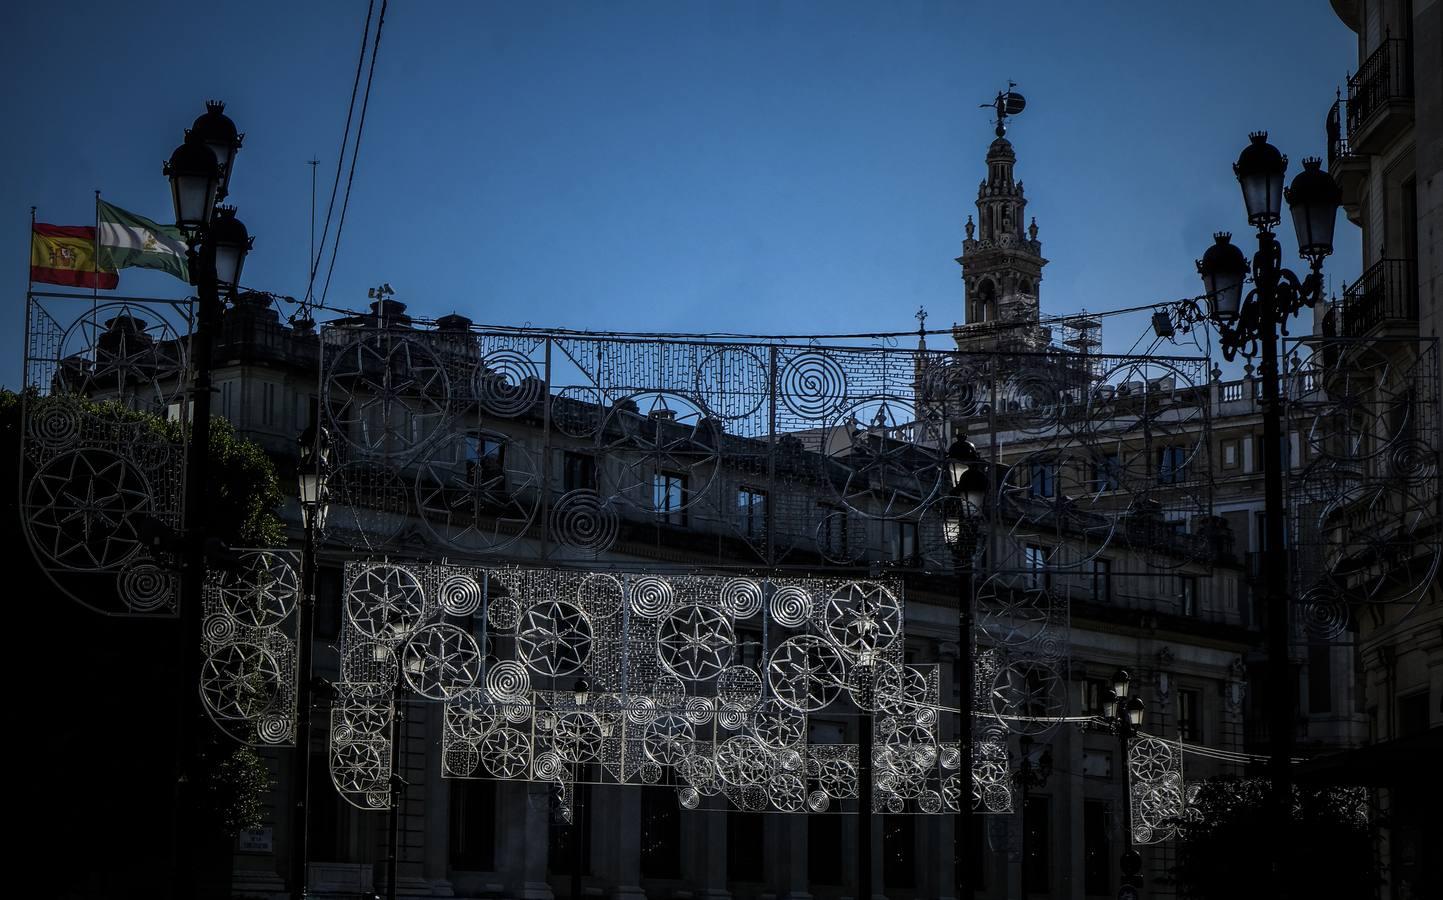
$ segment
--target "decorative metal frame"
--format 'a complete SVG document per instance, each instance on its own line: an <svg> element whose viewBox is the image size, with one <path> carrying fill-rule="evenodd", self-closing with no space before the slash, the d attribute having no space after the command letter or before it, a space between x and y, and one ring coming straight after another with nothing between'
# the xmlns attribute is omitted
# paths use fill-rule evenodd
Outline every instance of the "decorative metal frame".
<svg viewBox="0 0 1443 900"><path fill-rule="evenodd" d="M1306 338L1289 342L1291 369L1285 381L1290 425L1305 459L1296 462L1287 484L1290 534L1296 535L1293 574L1294 594L1307 641L1315 643L1349 643L1358 615L1375 613L1381 604L1413 609L1437 578L1443 554L1443 538L1437 527L1443 516L1440 498L1440 388L1438 339L1434 338Z"/></svg>
<svg viewBox="0 0 1443 900"><path fill-rule="evenodd" d="M206 711L217 727L237 741L255 746L293 745L295 740L296 698L295 613L301 589L299 552L287 550L241 550L236 567L210 572L204 591L202 634L204 658L199 689Z"/></svg>
<svg viewBox="0 0 1443 900"><path fill-rule="evenodd" d="M97 612L111 615L149 617L174 615L179 587L172 560L153 546L154 537L181 525L185 458L184 437L160 433L133 412L175 417L187 364L185 350L191 322L189 303L123 299L96 300L69 295L33 293L28 296L19 493L23 529L36 562L62 593Z"/></svg>
<svg viewBox="0 0 1443 900"><path fill-rule="evenodd" d="M1159 843L1172 838L1177 822L1185 816L1187 793L1183 778L1182 747L1180 743L1147 736L1134 738L1128 745L1127 762L1130 773L1133 843L1139 845Z"/></svg>

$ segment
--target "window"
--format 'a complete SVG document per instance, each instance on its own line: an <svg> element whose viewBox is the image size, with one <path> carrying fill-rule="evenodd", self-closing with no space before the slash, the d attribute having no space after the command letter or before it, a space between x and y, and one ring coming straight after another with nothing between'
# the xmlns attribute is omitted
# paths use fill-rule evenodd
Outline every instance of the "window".
<svg viewBox="0 0 1443 900"><path fill-rule="evenodd" d="M314 637L323 640L332 640L340 634L342 613L340 569L323 565L316 568L316 597L313 606L313 619Z"/></svg>
<svg viewBox="0 0 1443 900"><path fill-rule="evenodd" d="M916 884L915 871L916 817L909 815L885 815L883 819L882 853L883 857L882 874L882 893L886 894L889 888L914 888Z"/></svg>
<svg viewBox="0 0 1443 900"><path fill-rule="evenodd" d="M1331 668L1331 647L1327 645L1311 644L1308 649L1308 709L1310 713L1328 713L1332 711Z"/></svg>
<svg viewBox="0 0 1443 900"><path fill-rule="evenodd" d="M827 556L834 559L843 560L850 558L848 519L846 509L829 504L819 504L818 512L821 517L821 523L819 527L819 549Z"/></svg>
<svg viewBox="0 0 1443 900"><path fill-rule="evenodd" d="M1107 802L1098 800L1085 800L1083 821L1084 841L1084 893L1090 895L1109 895L1111 891L1111 865L1112 855L1109 844Z"/></svg>
<svg viewBox="0 0 1443 900"><path fill-rule="evenodd" d="M466 473L468 482L494 490L505 490L505 440L499 436L480 434L467 446Z"/></svg>
<svg viewBox="0 0 1443 900"><path fill-rule="evenodd" d="M667 472L656 472L653 478L653 508L659 518L668 524L685 525L685 512L683 508L686 501L685 477L679 474Z"/></svg>
<svg viewBox="0 0 1443 900"><path fill-rule="evenodd" d="M1079 682L1080 696L1080 701L1079 705L1081 713L1085 715L1101 715L1103 711L1103 704L1111 687L1107 680L1094 678L1087 678Z"/></svg>
<svg viewBox="0 0 1443 900"><path fill-rule="evenodd" d="M646 785L641 788L640 869L643 878L675 879L680 877L680 834L681 830L680 809L674 787L659 785Z"/></svg>
<svg viewBox="0 0 1443 900"><path fill-rule="evenodd" d="M1199 614L1198 593L1198 581L1196 576L1190 575L1177 575L1177 594L1179 609L1183 616L1195 616Z"/></svg>
<svg viewBox="0 0 1443 900"><path fill-rule="evenodd" d="M1195 690L1179 690L1178 695L1178 736L1180 740L1195 742L1202 742L1201 701L1200 693Z"/></svg>
<svg viewBox="0 0 1443 900"><path fill-rule="evenodd" d="M579 490L595 490L597 486L596 459L587 454L565 451L563 457L562 473L563 479L563 491L568 492Z"/></svg>
<svg viewBox="0 0 1443 900"><path fill-rule="evenodd" d="M1025 832L1026 855L1022 861L1023 893L1044 893L1050 891L1050 846L1049 797L1028 797L1023 812L1023 828Z"/></svg>
<svg viewBox="0 0 1443 900"><path fill-rule="evenodd" d="M233 395L233 384L228 381L220 384L220 413L222 417L234 421L233 407L232 403Z"/></svg>
<svg viewBox="0 0 1443 900"><path fill-rule="evenodd" d="M1405 737L1423 733L1429 729L1430 719L1429 691L1425 689L1417 693L1397 698L1397 716L1398 730L1397 737Z"/></svg>
<svg viewBox="0 0 1443 900"><path fill-rule="evenodd" d="M735 882L764 882L765 816L759 813L730 810L727 814L727 880ZM838 817L810 817L809 826L815 831L815 821L819 818L836 818Z"/></svg>
<svg viewBox="0 0 1443 900"><path fill-rule="evenodd" d="M916 561L918 552L918 524L914 522L895 521L893 552L895 561L902 563L910 564Z"/></svg>
<svg viewBox="0 0 1443 900"><path fill-rule="evenodd" d="M495 870L495 830L496 808L495 800L496 782L488 780L459 779L450 782L449 861L453 868L466 870L491 871Z"/></svg>
<svg viewBox="0 0 1443 900"><path fill-rule="evenodd" d="M1111 561L1103 558L1094 558L1092 562L1092 589L1094 600L1101 603L1111 603L1112 599L1112 578Z"/></svg>
<svg viewBox="0 0 1443 900"><path fill-rule="evenodd" d="M1056 475L1056 462L1030 462L1030 481L1027 494L1032 497L1051 498L1055 495Z"/></svg>
<svg viewBox="0 0 1443 900"><path fill-rule="evenodd" d="M1082 752L1082 760L1081 773L1084 777L1111 780L1113 776L1113 754L1109 751L1088 749L1084 748Z"/></svg>
<svg viewBox="0 0 1443 900"><path fill-rule="evenodd" d="M760 662L763 645L762 633L759 628L742 626L738 625L736 632L734 659L735 664L755 667Z"/></svg>
<svg viewBox="0 0 1443 900"><path fill-rule="evenodd" d="M1239 442L1235 439L1224 439L1221 443L1221 468L1226 469L1238 469L1241 464Z"/></svg>
<svg viewBox="0 0 1443 900"><path fill-rule="evenodd" d="M1047 568L1047 556L1046 549L1039 545L1027 544L1024 549L1024 566L1028 573L1028 588L1041 589L1050 588L1051 575Z"/></svg>
<svg viewBox="0 0 1443 900"><path fill-rule="evenodd" d="M1158 449L1158 479L1160 483L1167 484L1183 483L1186 479L1187 448L1178 445L1174 445Z"/></svg>
<svg viewBox="0 0 1443 900"><path fill-rule="evenodd" d="M765 537L767 495L765 491L757 488L741 487L737 492L737 511L739 519L739 526L744 536L750 539L759 539Z"/></svg>
<svg viewBox="0 0 1443 900"><path fill-rule="evenodd" d="M1104 456L1093 465L1093 478L1096 492L1118 490L1120 486L1122 467L1121 456L1117 454L1109 454Z"/></svg>
<svg viewBox="0 0 1443 900"><path fill-rule="evenodd" d="M274 425L276 418L276 386L272 383L261 384L261 423L267 425Z"/></svg>

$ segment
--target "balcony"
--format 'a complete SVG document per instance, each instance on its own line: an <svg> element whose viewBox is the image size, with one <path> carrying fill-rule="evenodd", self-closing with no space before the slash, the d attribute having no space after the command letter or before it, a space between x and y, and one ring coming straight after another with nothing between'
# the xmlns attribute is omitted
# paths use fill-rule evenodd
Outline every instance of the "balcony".
<svg viewBox="0 0 1443 900"><path fill-rule="evenodd" d="M1369 173L1369 164L1366 157L1354 152L1348 136L1343 129L1343 124L1348 121L1347 102L1339 97L1329 110L1326 123L1328 150L1328 170L1343 193L1342 205L1347 218L1355 224L1361 225L1360 188Z"/></svg>
<svg viewBox="0 0 1443 900"><path fill-rule="evenodd" d="M1408 259L1383 259L1371 266L1346 291L1334 311L1341 310L1334 320L1339 336L1346 338L1357 338L1371 335L1374 331L1389 326L1401 332L1416 332L1418 316L1417 273L1415 261Z"/></svg>
<svg viewBox="0 0 1443 900"><path fill-rule="evenodd" d="M1379 153L1413 121L1413 92L1412 57L1408 40L1389 37L1365 60L1357 73L1348 79L1348 95L1345 110L1347 141L1353 154L1367 155Z"/></svg>

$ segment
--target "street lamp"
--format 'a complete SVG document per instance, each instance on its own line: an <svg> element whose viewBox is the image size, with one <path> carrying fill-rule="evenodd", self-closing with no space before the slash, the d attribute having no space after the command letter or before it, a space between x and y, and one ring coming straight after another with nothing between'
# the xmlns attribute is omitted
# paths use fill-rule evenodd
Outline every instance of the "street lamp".
<svg viewBox="0 0 1443 900"><path fill-rule="evenodd" d="M301 592L297 606L296 636L297 650L297 714L293 765L293 803L291 865L291 895L298 900L306 896L308 872L308 816L312 690L311 679L316 579L317 533L324 528L330 500L328 482L331 460L331 447L328 430L312 424L299 435L298 495L303 520L304 538L301 566Z"/></svg>
<svg viewBox="0 0 1443 900"><path fill-rule="evenodd" d="M961 752L962 783L959 792L956 832L954 838L956 846L958 896L964 900L971 896L967 869L972 860L971 801L973 794L973 705L974 679L972 647L975 556L980 543L983 513L990 484L987 464L970 441L961 436L949 447L945 463L951 486L943 505L942 523L945 539L952 551L958 586L959 748Z"/></svg>
<svg viewBox="0 0 1443 900"><path fill-rule="evenodd" d="M254 241L243 224L235 216L235 207L222 206L217 208L217 216L211 226L209 237L205 245L205 251L210 257L207 268L212 271L219 291L227 295L233 295L238 288L244 260Z"/></svg>
<svg viewBox="0 0 1443 900"><path fill-rule="evenodd" d="M573 765L572 800L572 818L570 830L571 845L570 878L570 900L580 900L585 835L584 804L582 789L582 765L579 752ZM578 708L586 708L590 699L590 686L587 678L579 677L573 683L572 693L575 704Z"/></svg>
<svg viewBox="0 0 1443 900"><path fill-rule="evenodd" d="M228 290L233 288L251 239L234 218L213 228L218 200L229 178L241 140L217 104L208 104L205 128L191 129L163 166L163 175L169 180L176 224L185 236L190 277L197 290L197 313L189 344L193 376L190 388L190 424L183 491L185 544L179 617L184 643L182 670L188 707L182 718L178 737L181 747L176 800L176 887L179 894L193 894L196 888L197 838L200 833L200 735L204 733L206 714L195 686L201 669L203 599L209 471L212 386L212 336L220 316L221 303L217 267L226 268ZM225 153L224 167L216 152Z"/></svg>
<svg viewBox="0 0 1443 900"><path fill-rule="evenodd" d="M208 225L214 212L220 179L220 168L214 152L204 143L188 140L177 148L163 167L163 174L170 180L176 224L183 232L194 232Z"/></svg>
<svg viewBox="0 0 1443 900"><path fill-rule="evenodd" d="M1287 158L1266 141L1266 132L1255 132L1234 166L1250 224L1257 227L1258 249L1251 262L1253 289L1241 297L1248 266L1241 251L1230 244L1228 235L1221 233L1196 265L1209 299L1207 314L1190 300L1179 304L1180 318L1195 323L1210 320L1217 328L1224 357L1230 361L1240 352L1250 358L1260 351L1265 509L1263 550L1276 554L1285 548L1281 387L1278 354L1280 333L1286 336L1288 319L1323 299L1322 259L1331 254L1334 226L1342 192L1314 158L1304 160L1304 168L1284 192ZM1270 812L1275 833L1286 836L1290 822L1291 784L1290 760L1294 739L1294 686L1289 661L1289 603L1286 567L1281 558L1265 568L1263 608L1267 610L1266 637L1270 707ZM1300 256L1308 261L1310 272L1302 279L1282 265L1282 251L1273 229L1280 222L1283 197L1291 208ZM1274 891L1285 895L1288 881L1281 853L1274 868Z"/></svg>
<svg viewBox="0 0 1443 900"><path fill-rule="evenodd" d="M211 150L220 169L220 181L216 200L223 200L227 193L233 156L241 146L243 135L239 134L233 122L224 113L224 103L220 101L206 101L207 111L195 120L191 128L186 133L187 140L203 145Z"/></svg>
<svg viewBox="0 0 1443 900"><path fill-rule="evenodd" d="M1123 773L1123 796L1122 800L1124 851L1119 859L1122 873L1122 887L1118 894L1118 898L1136 898L1143 883L1141 872L1141 857L1133 845L1131 774L1129 759L1129 744L1140 730L1145 712L1145 704L1141 698L1129 695L1130 675L1120 668L1113 676L1113 685L1103 705L1103 719L1115 732L1119 738L1120 762Z"/></svg>

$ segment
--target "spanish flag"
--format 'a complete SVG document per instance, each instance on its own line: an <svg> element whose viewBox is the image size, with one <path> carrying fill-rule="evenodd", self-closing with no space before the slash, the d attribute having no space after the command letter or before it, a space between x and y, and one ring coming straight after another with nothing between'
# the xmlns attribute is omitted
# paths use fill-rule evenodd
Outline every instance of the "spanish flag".
<svg viewBox="0 0 1443 900"><path fill-rule="evenodd" d="M96 236L95 228L91 226L58 226L34 222L32 230L32 245L30 261L30 280L34 282L111 290L118 286L118 275L114 269L97 269Z"/></svg>

